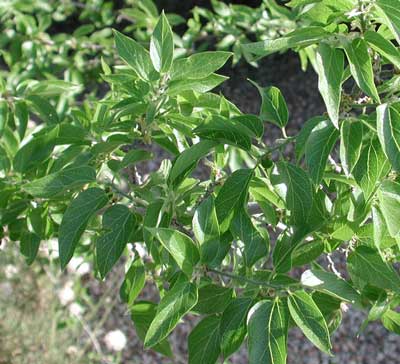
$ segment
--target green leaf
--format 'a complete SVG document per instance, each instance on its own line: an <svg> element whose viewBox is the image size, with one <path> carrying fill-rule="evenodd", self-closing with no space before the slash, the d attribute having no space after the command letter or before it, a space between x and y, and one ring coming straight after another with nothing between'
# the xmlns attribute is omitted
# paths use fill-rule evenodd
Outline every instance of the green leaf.
<svg viewBox="0 0 400 364"><path fill-rule="evenodd" d="M398 49L393 45L393 43L386 39L380 34L374 31L368 31L364 33L364 38L372 48L382 56L392 63L398 68L400 68L400 53Z"/></svg>
<svg viewBox="0 0 400 364"><path fill-rule="evenodd" d="M13 166L16 172L24 173L33 169L39 165L47 160L50 156L55 146L55 141L59 131L55 128L46 134L35 137L19 149L14 158L13 162Z"/></svg>
<svg viewBox="0 0 400 364"><path fill-rule="evenodd" d="M390 236L386 222L381 210L378 206L372 206L372 210L373 232L373 242L375 247L380 251L381 251L387 247L396 244L396 240ZM397 230L397 223L395 227ZM379 191L378 194L379 197Z"/></svg>
<svg viewBox="0 0 400 364"><path fill-rule="evenodd" d="M222 245L220 241L220 231L215 206L214 197L211 195L199 205L194 214L192 224L194 234L197 240L200 244L200 258L202 263L208 264L213 262Z"/></svg>
<svg viewBox="0 0 400 364"><path fill-rule="evenodd" d="M186 79L174 80L169 83L167 91L168 95L175 96L183 93L186 91L195 91L200 93L204 93L209 91L213 89L219 85L223 82L228 79L228 77L216 74L212 74L202 79Z"/></svg>
<svg viewBox="0 0 400 364"><path fill-rule="evenodd" d="M399 335L400 335L400 313L396 312L392 310L387 310L384 314L381 319L383 325L386 329Z"/></svg>
<svg viewBox="0 0 400 364"><path fill-rule="evenodd" d="M233 296L233 289L225 287L220 286L215 284L206 284L198 289L198 301L196 305L193 309L193 311L203 314L214 314L223 312L226 307L230 302Z"/></svg>
<svg viewBox="0 0 400 364"><path fill-rule="evenodd" d="M225 182L221 189L219 191L215 201L215 206L221 233L226 232L230 226L235 213L244 206L247 197L250 180L253 176L253 169L240 169L232 173Z"/></svg>
<svg viewBox="0 0 400 364"><path fill-rule="evenodd" d="M0 193L0 202L5 205L6 203L7 209L0 209L0 222L1 226L4 226L13 223L18 217L21 214L30 206L30 201L25 199L17 199L13 201L7 205L7 199L8 199L7 195L3 190L1 195ZM5 202L3 199L5 194L6 196ZM12 190L9 192L11 193L14 191Z"/></svg>
<svg viewBox="0 0 400 364"><path fill-rule="evenodd" d="M333 273L323 271L323 270L312 269L304 271L301 277L301 282L303 286L317 290L330 295L341 300L349 302L353 304L361 305L361 299L359 293L345 280L339 277Z"/></svg>
<svg viewBox="0 0 400 364"><path fill-rule="evenodd" d="M95 242L96 250L96 262L101 278L102 276L103 279L120 257L135 228L136 222L135 216L131 212L128 207L124 205L116 204L106 210L102 218L102 232Z"/></svg>
<svg viewBox="0 0 400 364"><path fill-rule="evenodd" d="M201 203L197 208L194 214L192 223L193 229L194 234L197 240L201 245L208 241L219 237L220 233L215 206L214 197L211 195Z"/></svg>
<svg viewBox="0 0 400 364"><path fill-rule="evenodd" d="M27 217L28 221L32 228L32 231L38 235L41 239L46 239L48 235L50 230L51 224L49 216L49 210L42 205L40 205L35 208L31 209L31 210Z"/></svg>
<svg viewBox="0 0 400 364"><path fill-rule="evenodd" d="M309 263L318 258L324 251L324 245L323 241L318 240L314 241L308 241L303 244L298 245L292 253L291 259L292 261L292 266L302 266Z"/></svg>
<svg viewBox="0 0 400 364"><path fill-rule="evenodd" d="M168 336L168 335L174 328L185 314L197 303L198 293L196 285L187 281L183 281L175 284L170 291L165 294L158 305L157 312L148 330L144 341L145 347L152 347L160 342Z"/></svg>
<svg viewBox="0 0 400 364"><path fill-rule="evenodd" d="M400 184L393 181L385 180L381 185L378 192L379 205L384 218L386 222L389 233L392 237L400 237L400 223L399 225L400 217Z"/></svg>
<svg viewBox="0 0 400 364"><path fill-rule="evenodd" d="M162 12L152 34L150 42L150 57L154 67L158 72L163 73L168 72L171 67L173 59L174 46L173 37L172 31L164 12Z"/></svg>
<svg viewBox="0 0 400 364"><path fill-rule="evenodd" d="M339 128L339 112L341 96L341 88L343 80L344 66L344 56L341 50L333 48L326 44L321 43L316 52L315 60L316 68L319 78L318 86L319 90L327 108L328 114L332 122L337 129Z"/></svg>
<svg viewBox="0 0 400 364"><path fill-rule="evenodd" d="M248 340L249 364L286 364L287 350L287 336L289 317L287 306L282 303L277 299L273 301L265 300L259 302L250 309L247 320L248 332Z"/></svg>
<svg viewBox="0 0 400 364"><path fill-rule="evenodd" d="M39 236L35 233L29 232L24 232L21 237L20 245L20 249L21 253L25 256L27 265L31 265L32 264L36 257L38 252L41 240Z"/></svg>
<svg viewBox="0 0 400 364"><path fill-rule="evenodd" d="M186 58L178 59L174 61L171 73L171 80L186 79L201 79L205 78L213 73L222 67L233 54L229 52L217 51L214 52L202 52L194 54Z"/></svg>
<svg viewBox="0 0 400 364"><path fill-rule="evenodd" d="M289 310L291 316L297 325L303 332L306 337L316 346L322 351L331 354L331 345L328 327L322 314L310 295L303 291L297 291L290 295L289 294L288 303Z"/></svg>
<svg viewBox="0 0 400 364"><path fill-rule="evenodd" d="M303 225L307 223L313 203L313 187L307 173L302 169L292 164L284 162L278 162L271 176L271 181L278 193L285 201L287 209L290 211L292 221L294 225Z"/></svg>
<svg viewBox="0 0 400 364"><path fill-rule="evenodd" d="M143 236L147 249L150 253L155 262L158 264L160 263L160 243L155 239L153 235L147 228L158 227L168 227L171 219L170 212L168 207L163 200L159 199L151 203L147 207L143 222Z"/></svg>
<svg viewBox="0 0 400 364"><path fill-rule="evenodd" d="M158 10L156 5L153 0L143 0L139 3L137 3L137 6L141 9L147 14L152 17L157 17L158 15Z"/></svg>
<svg viewBox="0 0 400 364"><path fill-rule="evenodd" d="M150 302L143 301L135 303L131 310L131 317L135 327L136 332L139 338L144 341L147 332L156 314L157 310L157 304ZM166 339L161 341L157 344L152 347L152 349L170 358L174 357L173 356L172 350L169 342Z"/></svg>
<svg viewBox="0 0 400 364"><path fill-rule="evenodd" d="M57 112L53 105L52 105L44 98L39 96L33 95L32 95L27 97L26 96L26 100L31 103L34 109L38 114L42 120L46 123L52 124L56 124L60 122Z"/></svg>
<svg viewBox="0 0 400 364"><path fill-rule="evenodd" d="M400 173L400 115L398 111L392 107L387 104L382 104L377 109L377 127L378 137L382 147L394 170Z"/></svg>
<svg viewBox="0 0 400 364"><path fill-rule="evenodd" d="M233 119L228 119L215 115L214 115L207 119L204 123L197 127L194 131L199 137L213 140L219 142L229 144L249 151L251 147L251 131L240 123Z"/></svg>
<svg viewBox="0 0 400 364"><path fill-rule="evenodd" d="M77 38L82 37L91 33L95 30L95 28L94 24L86 24L79 26L73 33L72 32L73 36Z"/></svg>
<svg viewBox="0 0 400 364"><path fill-rule="evenodd" d="M133 261L129 269L125 274L125 278L120 288L120 299L124 302L130 307L132 306L143 288L145 284L145 271L144 266L140 258Z"/></svg>
<svg viewBox="0 0 400 364"><path fill-rule="evenodd" d="M176 230L171 229L167 228L147 228L161 243L167 250L171 255L178 265L181 270L189 277L192 275L194 266L196 265L199 260L199 252L197 247L190 237Z"/></svg>
<svg viewBox="0 0 400 364"><path fill-rule="evenodd" d="M357 38L347 44L346 44L344 48L349 62L350 68L351 73L360 89L365 92L368 96L372 97L376 102L380 103L380 99L374 82L374 75L372 67L371 58L368 52L368 48L367 43L362 38Z"/></svg>
<svg viewBox="0 0 400 364"><path fill-rule="evenodd" d="M264 133L264 126L262 121L257 116L250 114L244 114L242 115L235 116L230 119L234 121L234 122L238 122L240 123L248 129L249 129L252 135L252 137L257 138L262 138L262 137Z"/></svg>
<svg viewBox="0 0 400 364"><path fill-rule="evenodd" d="M135 72L138 76L144 80L149 80L154 69L152 65L149 52L147 50L134 40L130 38L115 30L114 29L114 34L117 51L119 55Z"/></svg>
<svg viewBox="0 0 400 364"><path fill-rule="evenodd" d="M6 151L3 147L0 146L0 171L2 171L7 172L11 167L11 163Z"/></svg>
<svg viewBox="0 0 400 364"><path fill-rule="evenodd" d="M201 320L194 328L191 332L188 338L189 364L215 364L220 354L220 335L219 331L220 319L218 316L210 316Z"/></svg>
<svg viewBox="0 0 400 364"><path fill-rule="evenodd" d="M363 126L361 122L355 119L349 119L344 121L341 125L340 130L340 158L342 167L348 177L352 172L354 167L360 158L362 147L363 130Z"/></svg>
<svg viewBox="0 0 400 364"><path fill-rule="evenodd" d="M202 245L201 250L202 257L202 262L205 262L210 268L215 268L221 265L224 259L230 250L233 238L229 230L220 236L219 240L211 240L207 241Z"/></svg>
<svg viewBox="0 0 400 364"><path fill-rule="evenodd" d="M27 105L25 101L16 101L14 105L15 109L14 114L14 119L17 125L18 129L18 133L21 140L24 138L26 131L29 118L29 113Z"/></svg>
<svg viewBox="0 0 400 364"><path fill-rule="evenodd" d="M308 120L303 124L301 129L297 136L296 137L296 144L295 148L296 158L299 161L302 157L304 154L307 141L311 132L314 128L317 125L321 122L325 120L326 120L326 118L322 116L317 116Z"/></svg>
<svg viewBox="0 0 400 364"><path fill-rule="evenodd" d="M80 145L71 145L65 149L61 155L52 163L47 173L54 173L64 168L81 165L85 165L90 160L92 156L87 150L86 146Z"/></svg>
<svg viewBox="0 0 400 364"><path fill-rule="evenodd" d="M278 88L273 86L269 87L261 87L256 82L250 81L258 90L260 94L261 98L260 118L264 121L270 122L280 127L285 127L288 121L289 115L286 103L281 92Z"/></svg>
<svg viewBox="0 0 400 364"><path fill-rule="evenodd" d="M66 123L60 123L55 126L51 126L47 128L43 129L38 133L48 133L51 127L53 128L57 134L57 136L54 141L55 145L84 144L91 144L87 137L87 131L81 127L76 126Z"/></svg>
<svg viewBox="0 0 400 364"><path fill-rule="evenodd" d="M373 139L366 145L362 151L359 159L353 170L353 175L355 180L364 193L365 199L369 199L374 192L377 186L377 184L390 170L390 166L380 145L379 140Z"/></svg>
<svg viewBox="0 0 400 364"><path fill-rule="evenodd" d="M114 151L118 149L120 146L124 144L124 143L125 142L116 140L117 141L111 141L99 142L95 144L91 147L91 154L94 156L105 155L110 154Z"/></svg>
<svg viewBox="0 0 400 364"><path fill-rule="evenodd" d="M203 140L187 149L178 156L174 162L169 174L168 181L171 185L177 185L182 182L197 164L200 159L206 156L217 143L211 140Z"/></svg>
<svg viewBox="0 0 400 364"><path fill-rule="evenodd" d="M287 231L283 231L278 237L275 244L272 257L273 259L273 263L275 271L279 273L285 273L289 271L292 267L292 253L301 240L298 238L297 234L290 235Z"/></svg>
<svg viewBox="0 0 400 364"><path fill-rule="evenodd" d="M133 149L135 150L130 150L124 157L119 167L120 169L128 167L130 165L135 164L142 161L148 160L153 158L153 154L150 152L143 150Z"/></svg>
<svg viewBox="0 0 400 364"><path fill-rule="evenodd" d="M253 43L242 45L242 49L246 59L250 61L254 59L253 55L258 58L266 56L276 52L286 50L290 48L301 47L306 47L330 36L330 33L326 32L322 27L311 26L309 27L301 27L290 33L285 35L285 36L274 39L268 39Z"/></svg>
<svg viewBox="0 0 400 364"><path fill-rule="evenodd" d="M84 185L96 181L96 172L92 167L86 166L78 166L76 167L70 167L48 175L23 185L22 189L33 196L40 198L51 198L71 190L77 189Z"/></svg>
<svg viewBox="0 0 400 364"><path fill-rule="evenodd" d="M246 326L246 318L249 310L253 302L253 298L243 297L233 300L225 309L222 315L220 324L221 346L224 358L228 357L238 350L244 339L247 331Z"/></svg>
<svg viewBox="0 0 400 364"><path fill-rule="evenodd" d="M385 312L388 310L389 306L387 299L387 294L383 291L378 297L376 301L373 304L368 313L367 319L365 319L365 320L361 326L361 327L360 331L364 329L364 328L369 322L381 319Z"/></svg>
<svg viewBox="0 0 400 364"><path fill-rule="evenodd" d="M400 11L397 0L377 0L374 4L382 10L383 14L386 18L387 24L395 37L398 43L400 43Z"/></svg>
<svg viewBox="0 0 400 364"><path fill-rule="evenodd" d="M80 85L65 81L61 80L44 80L42 81L38 81L31 85L29 87L25 92L26 94L31 95L35 95L40 96L46 98L46 97L59 96L63 94L70 94L76 92L80 90Z"/></svg>
<svg viewBox="0 0 400 364"><path fill-rule="evenodd" d="M89 220L96 212L107 204L108 198L105 192L99 188L91 188L82 192L70 203L63 216L58 234L59 242L59 252L61 268L64 269L72 257L76 246L86 228Z"/></svg>
<svg viewBox="0 0 400 364"><path fill-rule="evenodd" d="M305 159L312 179L315 184L319 184L322 180L328 158L339 136L339 132L330 122L325 120L320 122L311 132L306 144L305 151Z"/></svg>
<svg viewBox="0 0 400 364"><path fill-rule="evenodd" d="M358 246L349 256L347 262L349 272L354 282L360 282L367 283L380 288L393 290L395 292L400 293L400 277L393 268L384 261L378 251L366 246Z"/></svg>
<svg viewBox="0 0 400 364"><path fill-rule="evenodd" d="M228 5L221 1L215 0L211 0L212 9L213 9L215 13L224 18L227 17L232 16L232 12L230 7Z"/></svg>
<svg viewBox="0 0 400 364"><path fill-rule="evenodd" d="M267 256L269 249L269 242L256 228L253 224L249 215L245 209L240 209L236 213L232 221L230 229L235 237L236 237L244 243L244 257L245 265L249 268L251 267L260 259Z"/></svg>
<svg viewBox="0 0 400 364"><path fill-rule="evenodd" d="M0 137L2 136L7 125L7 123L9 112L9 107L7 101L3 100L0 100Z"/></svg>
<svg viewBox="0 0 400 364"><path fill-rule="evenodd" d="M287 3L284 5L291 7L296 7L305 6L311 4L317 3L323 1L321 0L292 0Z"/></svg>
<svg viewBox="0 0 400 364"><path fill-rule="evenodd" d="M284 209L285 205L283 201L280 197L275 191L269 179L256 177L253 177L250 183L249 190L252 197L257 201L261 201L272 204L280 209Z"/></svg>

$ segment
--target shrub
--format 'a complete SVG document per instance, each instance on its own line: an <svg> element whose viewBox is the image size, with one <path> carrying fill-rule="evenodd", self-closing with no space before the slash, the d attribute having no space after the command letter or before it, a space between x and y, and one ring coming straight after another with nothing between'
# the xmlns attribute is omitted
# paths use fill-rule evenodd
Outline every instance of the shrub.
<svg viewBox="0 0 400 364"><path fill-rule="evenodd" d="M400 278L392 264L397 263L399 250L400 188L398 177L400 162L399 50L400 26L396 0L358 1L325 1L293 0L284 8L296 25L295 30L280 37L239 46L248 61L291 49L298 51L305 68L309 62L318 74L318 87L328 112L306 121L297 136L285 133L290 118L283 94L274 86L264 87L254 82L262 101L259 115L244 114L222 95L210 92L226 79L216 73L233 55L227 51L199 52L189 56L174 57L174 36L165 13L160 15L150 37L149 48L119 32L114 30L115 48L122 63L113 64L113 48L105 46L105 58L93 55L101 63L102 77L110 87L101 99L95 91L76 97L89 84L74 79L58 80L56 72L46 80L37 76L51 71L57 56L49 54L45 44L40 51L21 41L4 56L11 69L15 60L20 71L28 63L35 71L33 79L22 77L14 69L3 84L0 108L1 152L1 221L5 238L20 242L21 252L32 264L42 240L58 237L60 266L63 270L75 253L94 260L96 277L103 280L128 248L134 253L121 288L121 298L129 307L136 330L146 346L171 357L168 335L189 311L202 317L189 336L189 363L215 363L221 355L226 359L240 347L247 336L250 363L286 363L287 330L297 325L314 345L330 355L332 348L330 336L340 323L344 303L369 312L364 324L379 319L387 329L399 333L400 317L397 312ZM155 145L166 155L158 169L143 180L140 163L154 158ZM136 300L147 281L155 282L160 292L160 303ZM269 145L264 144L264 129L270 123L282 129L282 138ZM334 253L346 261L347 273L337 271L331 257ZM41 120L27 130L30 113ZM50 64L44 69L37 61L48 57ZM294 155L284 153L289 144L294 145ZM64 75L72 74L77 64L73 62ZM330 263L328 269L323 264L325 256ZM200 163L203 174L195 169ZM25 19L18 27L27 27ZM295 273L303 271L300 280Z"/></svg>

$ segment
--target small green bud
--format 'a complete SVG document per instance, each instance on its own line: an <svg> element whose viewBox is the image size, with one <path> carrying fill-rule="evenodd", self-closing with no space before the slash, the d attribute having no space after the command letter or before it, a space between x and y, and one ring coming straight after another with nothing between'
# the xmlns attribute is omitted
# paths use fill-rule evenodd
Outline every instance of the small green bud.
<svg viewBox="0 0 400 364"><path fill-rule="evenodd" d="M272 167L273 163L273 162L270 157L270 154L265 154L263 157L262 155L261 164L265 169L268 169Z"/></svg>

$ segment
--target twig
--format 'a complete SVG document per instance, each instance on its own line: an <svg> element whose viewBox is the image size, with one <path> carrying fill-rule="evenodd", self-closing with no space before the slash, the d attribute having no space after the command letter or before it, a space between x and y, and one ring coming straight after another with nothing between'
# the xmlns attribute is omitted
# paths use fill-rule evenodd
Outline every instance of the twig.
<svg viewBox="0 0 400 364"><path fill-rule="evenodd" d="M271 153L272 152L280 149L294 140L295 140L295 137L286 137L285 139L281 139L277 141L279 142L270 147L267 147L267 152Z"/></svg>
<svg viewBox="0 0 400 364"><path fill-rule="evenodd" d="M96 306L95 311L91 314L91 319L95 317L98 313L99 309L104 306L103 304L106 300L108 297L109 292L113 298L114 297L113 301L109 304L107 305L104 313L101 318L96 324L91 332L92 332L95 337L97 331L101 328L109 317L110 314L112 310L115 306L118 301L119 297L118 290L119 292L119 286L116 284L111 284L110 289L105 292ZM88 349L88 345L85 345L82 349L84 353Z"/></svg>
<svg viewBox="0 0 400 364"><path fill-rule="evenodd" d="M268 282L255 280L249 278L236 275L232 273L227 272L223 272L215 269L209 268L208 271L215 273L219 275L231 278L231 279L240 280L244 282L258 286L263 286L275 289L286 289L290 286L294 286L298 284L297 283L288 285L288 286L279 285Z"/></svg>
<svg viewBox="0 0 400 364"><path fill-rule="evenodd" d="M119 189L115 184L111 183L106 183L106 186L110 187L115 193L119 194L124 197L130 200L131 201L146 207L150 204L148 202L144 200L130 195Z"/></svg>
<svg viewBox="0 0 400 364"><path fill-rule="evenodd" d="M102 352L100 344L97 339L94 333L95 332L92 332L90 328L78 315L74 314L73 314L75 318L79 321L84 330L88 336L93 345L94 348L98 354L102 357L103 357L103 352ZM82 351L82 353L80 356L81 358L83 354L84 356L85 351Z"/></svg>
<svg viewBox="0 0 400 364"><path fill-rule="evenodd" d="M336 269L334 261L333 261L330 253L328 254L327 255L327 259L329 263L329 265L332 271L337 277L342 279L342 277L339 271Z"/></svg>

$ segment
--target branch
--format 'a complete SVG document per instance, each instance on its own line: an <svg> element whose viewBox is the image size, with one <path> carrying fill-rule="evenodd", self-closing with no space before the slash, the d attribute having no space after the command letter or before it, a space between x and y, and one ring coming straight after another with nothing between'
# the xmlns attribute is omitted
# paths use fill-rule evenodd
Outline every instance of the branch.
<svg viewBox="0 0 400 364"><path fill-rule="evenodd" d="M297 286L298 284L283 285L279 285L268 282L255 280L249 278L236 275L232 273L219 271L219 270L208 268L208 271L218 274L218 275L227 277L233 279L242 281L252 285L268 287L269 288L281 290L285 290L290 286Z"/></svg>

